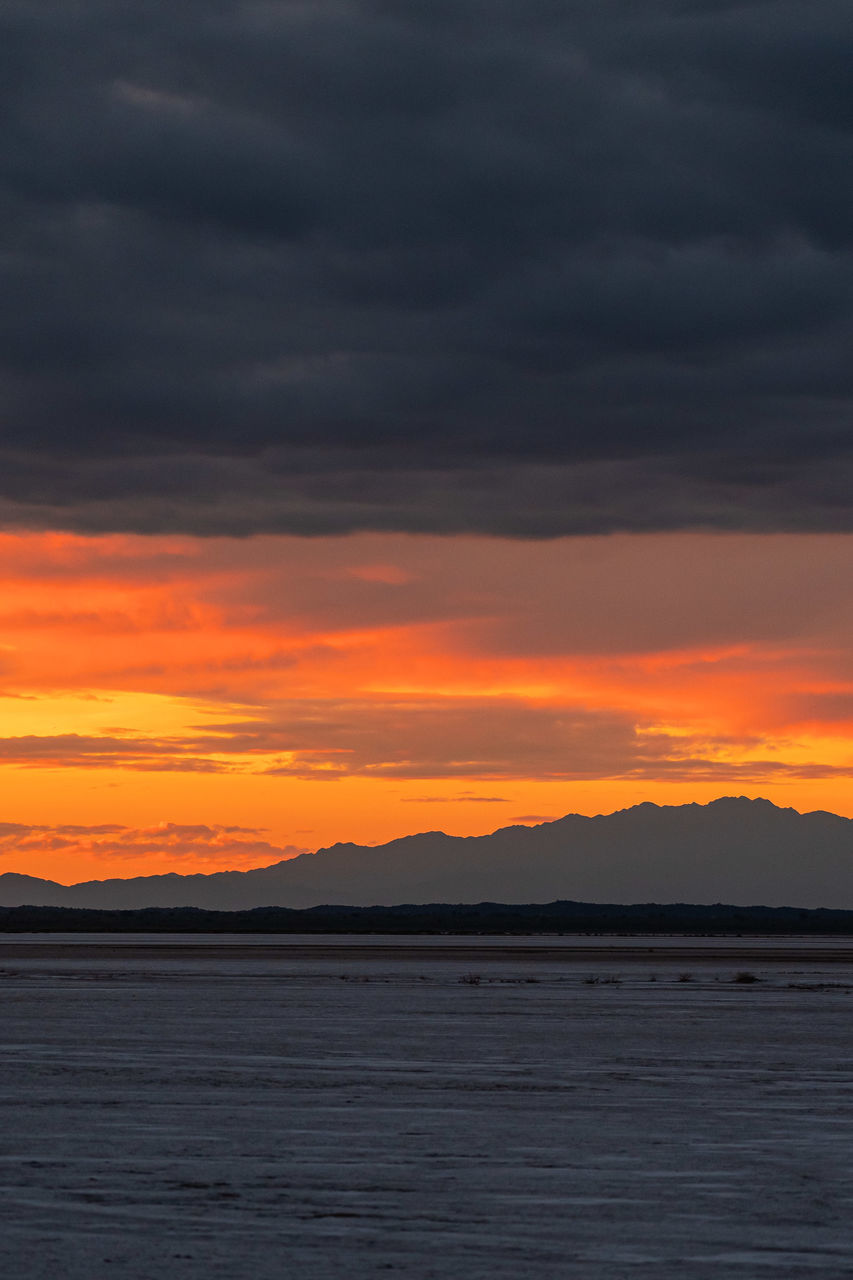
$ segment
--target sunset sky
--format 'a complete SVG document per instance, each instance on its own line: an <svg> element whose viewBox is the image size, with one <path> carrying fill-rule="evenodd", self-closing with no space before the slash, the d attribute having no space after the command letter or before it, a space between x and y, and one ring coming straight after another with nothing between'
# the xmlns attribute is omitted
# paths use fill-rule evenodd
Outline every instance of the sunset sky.
<svg viewBox="0 0 853 1280"><path fill-rule="evenodd" d="M371 844L425 828L468 834L565 815L744 794L853 816L853 251L853 121L850 5L823 0L760 3L330 0L263 2L11 0L0 8L2 247L0 251L0 868L64 880L259 866L342 839Z"/></svg>

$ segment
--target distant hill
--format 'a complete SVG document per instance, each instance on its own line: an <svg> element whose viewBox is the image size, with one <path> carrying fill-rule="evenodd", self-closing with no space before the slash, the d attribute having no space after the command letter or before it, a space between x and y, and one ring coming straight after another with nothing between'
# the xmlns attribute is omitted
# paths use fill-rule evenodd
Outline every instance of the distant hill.
<svg viewBox="0 0 853 1280"><path fill-rule="evenodd" d="M300 909L266 907L243 911L208 911L196 908L149 908L124 911L61 907L0 907L0 934L22 932L48 933L207 934L346 934L371 935L449 934L454 936L571 934L740 936L853 935L853 911L780 907L678 904L643 904L625 905L555 902L547 904L436 904L360 907L328 906ZM839 959L848 960L849 951L832 953Z"/></svg>
<svg viewBox="0 0 853 1280"><path fill-rule="evenodd" d="M453 837L440 832L419 833L378 846L340 844L256 870L194 875L175 874L88 882L68 886L13 873L0 874L0 906L34 905L118 909L185 906L227 911L269 906L300 908L324 904L362 906L408 903L525 903L564 900L612 903L665 902L762 904L769 906L853 908L853 820L824 812L801 814L763 800L739 797L673 807L643 804L605 816L572 815L534 827L512 826L481 837Z"/></svg>

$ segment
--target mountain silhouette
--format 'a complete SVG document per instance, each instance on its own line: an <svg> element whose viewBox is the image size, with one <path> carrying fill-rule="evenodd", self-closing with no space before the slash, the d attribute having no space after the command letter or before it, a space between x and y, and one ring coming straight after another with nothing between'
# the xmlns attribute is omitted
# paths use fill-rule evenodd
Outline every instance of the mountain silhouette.
<svg viewBox="0 0 853 1280"><path fill-rule="evenodd" d="M546 902L559 899L613 903L668 902L761 904L771 906L853 908L853 820L822 811L803 814L765 800L727 797L702 805L662 806L646 803L604 816L571 815L536 826L510 826L480 837L454 837L441 832L420 833L373 847L344 843L255 870L188 875L173 874L85 882L69 886L14 873L0 874L0 906L38 905L123 909L192 906L215 910L239 910L263 906L307 907L328 904L363 906L408 903Z"/></svg>

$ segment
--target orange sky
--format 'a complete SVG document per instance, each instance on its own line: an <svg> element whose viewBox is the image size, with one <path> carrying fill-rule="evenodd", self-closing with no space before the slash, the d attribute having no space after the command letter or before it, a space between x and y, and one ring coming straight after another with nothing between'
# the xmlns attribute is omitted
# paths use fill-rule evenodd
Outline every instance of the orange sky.
<svg viewBox="0 0 853 1280"><path fill-rule="evenodd" d="M467 835L571 812L599 813L647 799L673 804L736 793L853 815L853 595L853 536L674 534L529 542L405 535L234 539L0 534L0 771L3 781L0 869L73 880L259 865L340 839L374 842L430 827Z"/></svg>

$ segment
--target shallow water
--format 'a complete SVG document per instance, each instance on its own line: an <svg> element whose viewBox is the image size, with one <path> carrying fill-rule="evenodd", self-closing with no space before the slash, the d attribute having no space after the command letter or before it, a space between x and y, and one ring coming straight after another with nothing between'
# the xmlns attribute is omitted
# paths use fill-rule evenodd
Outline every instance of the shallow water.
<svg viewBox="0 0 853 1280"><path fill-rule="evenodd" d="M661 1277L844 1276L853 1272L853 1069L850 1062L853 970L843 945L700 941L664 952L648 939L619 940L616 949L530 948L528 939L351 940L191 939L61 939L0 939L0 1269L26 1278L278 1277L290 1269L320 1277L367 1276L397 1270L411 1277ZM732 981L747 968L757 982Z"/></svg>

